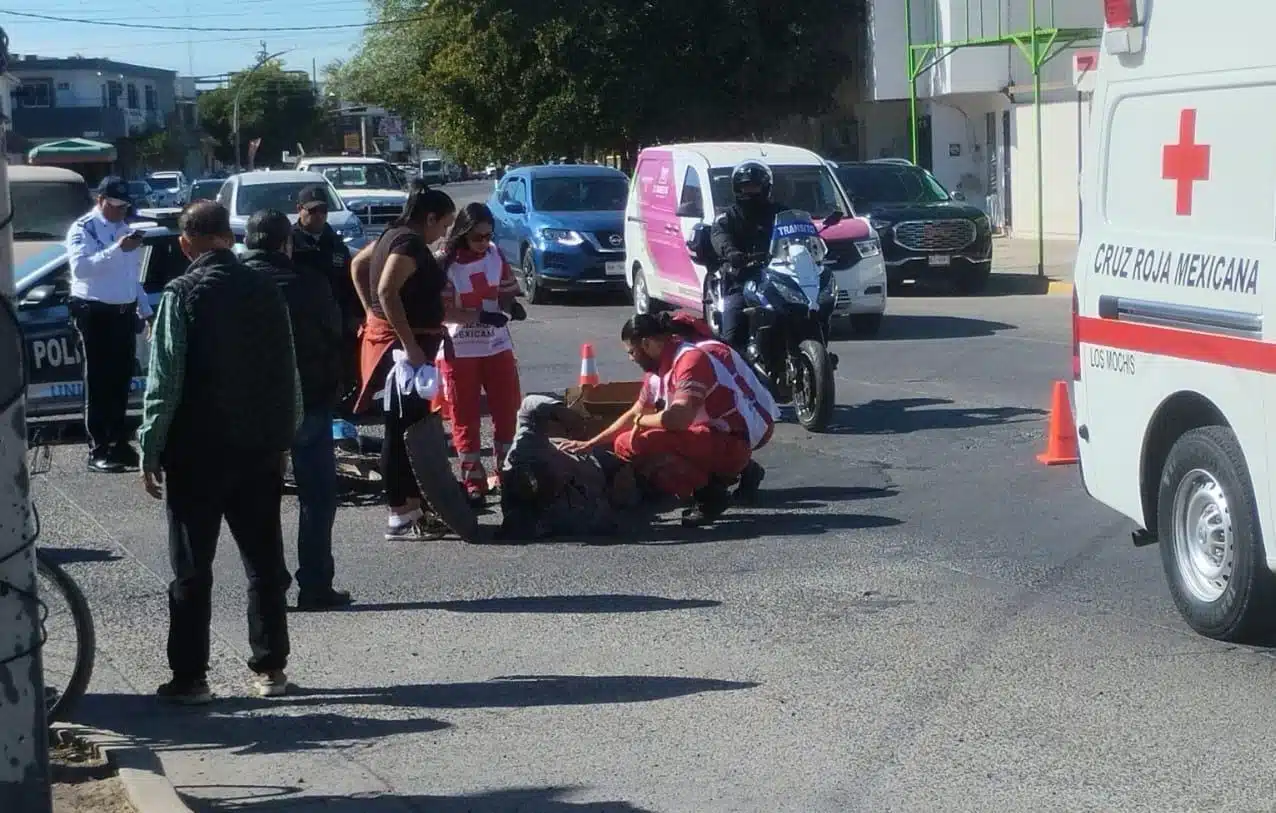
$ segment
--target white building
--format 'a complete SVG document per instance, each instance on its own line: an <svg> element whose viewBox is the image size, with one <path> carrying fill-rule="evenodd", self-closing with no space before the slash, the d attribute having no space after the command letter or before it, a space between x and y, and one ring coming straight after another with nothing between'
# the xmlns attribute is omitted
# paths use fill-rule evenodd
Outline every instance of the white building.
<svg viewBox="0 0 1276 813"><path fill-rule="evenodd" d="M1017 236L1036 236L1038 180L1032 71L1025 55L1016 44L956 48L917 79L922 160L949 189L962 191L970 202L981 202L995 221ZM911 4L912 44L985 39L1030 31L1030 4L1036 2L1036 27L1074 31L1056 39L1056 49L1079 29L1101 29L1104 3L1092 0L867 0L870 52L863 103L855 106L860 126L861 157L910 156L908 129L908 42L906 10ZM1041 68L1042 172L1044 232L1047 237L1076 237L1080 232L1078 179L1083 162L1081 143L1089 112L1088 95L1080 93L1074 79L1074 60L1092 52L1078 48L1064 50Z"/></svg>

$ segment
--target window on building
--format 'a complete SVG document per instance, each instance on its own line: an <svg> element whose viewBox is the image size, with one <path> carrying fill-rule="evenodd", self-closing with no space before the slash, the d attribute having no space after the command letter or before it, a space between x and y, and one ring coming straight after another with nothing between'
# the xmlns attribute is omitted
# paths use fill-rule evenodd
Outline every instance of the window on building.
<svg viewBox="0 0 1276 813"><path fill-rule="evenodd" d="M123 87L121 83L116 81L111 81L107 83L107 102L106 106L110 108L119 108L120 96L123 94Z"/></svg>
<svg viewBox="0 0 1276 813"><path fill-rule="evenodd" d="M108 107L108 90L106 84L102 84L100 87L101 93L101 106L104 108Z"/></svg>
<svg viewBox="0 0 1276 813"><path fill-rule="evenodd" d="M47 108L52 106L53 83L46 79L23 80L19 90L18 99L20 106L26 108Z"/></svg>
<svg viewBox="0 0 1276 813"><path fill-rule="evenodd" d="M70 91L71 87L69 82L58 82L55 88L59 91Z"/></svg>
<svg viewBox="0 0 1276 813"><path fill-rule="evenodd" d="M156 88L147 84L144 89L145 103L145 109L148 111L156 111L158 108L158 101Z"/></svg>
<svg viewBox="0 0 1276 813"><path fill-rule="evenodd" d="M127 86L127 105L129 109L139 109L139 98L136 84L130 83Z"/></svg>

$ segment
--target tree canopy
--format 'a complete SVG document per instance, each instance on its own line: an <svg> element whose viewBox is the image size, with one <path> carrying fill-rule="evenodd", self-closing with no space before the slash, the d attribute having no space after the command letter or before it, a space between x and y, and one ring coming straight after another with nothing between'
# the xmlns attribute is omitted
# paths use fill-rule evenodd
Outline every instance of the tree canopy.
<svg viewBox="0 0 1276 813"><path fill-rule="evenodd" d="M311 81L306 76L284 70L279 62L273 60L252 73L244 72L234 75L226 88L221 88L199 95L198 106L202 126L218 144L215 153L219 160L232 164L236 157L233 130L234 99L241 91L239 112L241 157L247 163L248 143L255 138L262 138L258 154L258 164L275 163L283 151L295 152L299 142L312 152L322 149L331 138L332 124L326 111L316 98Z"/></svg>
<svg viewBox="0 0 1276 813"><path fill-rule="evenodd" d="M752 0L374 0L376 18L406 22L368 27L357 55L335 68L334 81L344 97L390 108L434 132L438 145L472 163L493 158L530 159L582 153L585 147L628 154L636 144L687 138L739 138L795 115L817 116L832 107L837 86L853 72L852 27L861 22L863 0L830 0L820 4Z"/></svg>

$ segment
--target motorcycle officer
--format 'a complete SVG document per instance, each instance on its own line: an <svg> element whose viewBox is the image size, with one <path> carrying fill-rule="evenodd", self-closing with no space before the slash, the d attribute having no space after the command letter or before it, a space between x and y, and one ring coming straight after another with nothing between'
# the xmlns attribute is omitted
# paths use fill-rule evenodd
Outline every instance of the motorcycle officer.
<svg viewBox="0 0 1276 813"><path fill-rule="evenodd" d="M772 201L773 177L771 169L760 161L748 160L739 164L732 170L731 185L735 202L714 222L711 231L711 241L715 254L724 262L719 271L724 280L721 339L744 356L748 341L748 327L743 312L745 308L743 289L745 282L757 275L759 261L769 253L775 216L789 207Z"/></svg>

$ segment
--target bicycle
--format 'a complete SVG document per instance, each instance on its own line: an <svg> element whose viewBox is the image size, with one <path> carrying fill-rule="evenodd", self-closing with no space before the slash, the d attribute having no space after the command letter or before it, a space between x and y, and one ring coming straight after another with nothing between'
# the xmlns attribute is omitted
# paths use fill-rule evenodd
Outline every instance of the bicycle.
<svg viewBox="0 0 1276 813"><path fill-rule="evenodd" d="M40 609L41 640L40 644L45 687L46 717L49 723L66 721L76 705L86 692L93 672L96 650L95 628L88 602L76 582L38 546L35 551L37 583L35 599ZM28 470L31 478L46 473L51 466L52 452L49 446L38 443L31 448ZM34 526L33 545L41 535L39 514L33 498L31 505ZM69 615L69 632L61 632L64 628L58 621L64 612Z"/></svg>

